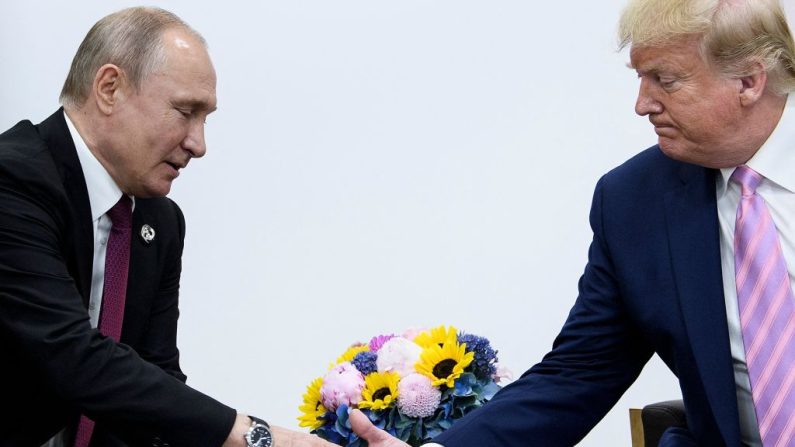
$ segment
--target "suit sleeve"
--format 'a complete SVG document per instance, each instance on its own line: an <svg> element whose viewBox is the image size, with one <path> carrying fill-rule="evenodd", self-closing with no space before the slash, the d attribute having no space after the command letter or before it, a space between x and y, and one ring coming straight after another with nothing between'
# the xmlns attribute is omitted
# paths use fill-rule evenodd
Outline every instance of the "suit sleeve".
<svg viewBox="0 0 795 447"><path fill-rule="evenodd" d="M499 391L492 401L469 415L433 441L448 447L494 445L520 445L569 446L577 444L609 410L636 378L652 354L652 350L632 323L622 304L621 285L617 280L603 226L603 180L599 181L595 191L590 218L594 237L589 250L588 263L579 282L579 295L552 349L541 362L531 368L518 380Z"/></svg>
<svg viewBox="0 0 795 447"><path fill-rule="evenodd" d="M221 445L232 427L236 411L192 389L154 365L141 359L132 349L103 336L91 328L86 312L62 254L67 236L63 232L70 211L62 191L52 187L37 170L49 168L28 163L0 163L0 335L34 373L48 383L59 397L80 412L111 426L137 427L153 436L161 433L172 446Z"/></svg>

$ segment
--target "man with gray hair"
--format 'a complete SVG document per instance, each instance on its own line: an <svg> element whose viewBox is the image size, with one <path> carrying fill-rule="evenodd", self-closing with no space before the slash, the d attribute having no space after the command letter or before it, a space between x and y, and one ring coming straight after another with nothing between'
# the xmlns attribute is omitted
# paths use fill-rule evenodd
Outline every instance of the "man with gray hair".
<svg viewBox="0 0 795 447"><path fill-rule="evenodd" d="M501 390L491 402L467 416L432 441L446 447L497 445L504 446L570 446L579 442L619 399L656 352L679 379L689 427L668 429L660 443L667 446L795 446L795 297L795 95L787 96L795 90L795 45L778 0L631 0L620 19L620 47L631 46L629 59L641 82L635 112L650 119L659 142L604 176L597 184L590 217L593 234L588 263L579 285L579 296L550 353L515 382ZM372 426L361 412L350 415L354 430L376 447L405 445Z"/></svg>
<svg viewBox="0 0 795 447"><path fill-rule="evenodd" d="M177 204L164 197L190 160L205 155L204 121L216 108L216 75L202 37L172 13L156 8L130 8L105 17L93 27L79 47L61 95L63 108L37 126L24 120L0 136L0 345L4 363L0 371L0 446L101 447L131 445L291 447L296 445L331 446L317 437L269 426L265 421L245 415L185 385L176 344L179 284L185 223Z"/></svg>

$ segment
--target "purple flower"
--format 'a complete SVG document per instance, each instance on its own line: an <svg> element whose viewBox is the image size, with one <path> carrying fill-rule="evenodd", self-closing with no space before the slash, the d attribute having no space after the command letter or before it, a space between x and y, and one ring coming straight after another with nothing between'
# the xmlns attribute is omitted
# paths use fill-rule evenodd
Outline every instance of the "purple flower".
<svg viewBox="0 0 795 447"><path fill-rule="evenodd" d="M381 335L374 337L370 340L369 345L370 351L374 353L378 352L384 344L391 339L395 337L395 335Z"/></svg>
<svg viewBox="0 0 795 447"><path fill-rule="evenodd" d="M341 405L354 406L360 402L362 397L361 393L365 383L362 373L355 368L350 362L343 362L331 369L323 378L323 384L320 391L323 404L329 410L334 411Z"/></svg>

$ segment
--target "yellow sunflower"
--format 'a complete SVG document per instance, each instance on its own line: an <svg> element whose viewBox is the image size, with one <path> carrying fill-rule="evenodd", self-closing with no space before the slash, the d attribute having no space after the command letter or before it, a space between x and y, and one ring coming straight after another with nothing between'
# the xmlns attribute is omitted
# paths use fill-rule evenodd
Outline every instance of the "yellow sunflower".
<svg viewBox="0 0 795 447"><path fill-rule="evenodd" d="M446 327L444 325L430 329L430 331L424 331L415 337L414 342L424 348L427 348L436 345L440 346L449 341L457 341L457 331L455 327L451 326Z"/></svg>
<svg viewBox="0 0 795 447"><path fill-rule="evenodd" d="M466 352L466 344L461 344L454 340L449 340L440 345L434 344L424 349L420 357L420 361L416 364L415 369L421 374L431 379L433 386L445 385L452 388L456 379L460 377L464 370L474 360L474 352Z"/></svg>
<svg viewBox="0 0 795 447"><path fill-rule="evenodd" d="M365 376L365 386L362 392L362 399L357 406L362 409L383 410L388 408L394 405L398 396L398 382L401 380L399 374L392 372L385 372L383 373L375 372Z"/></svg>
<svg viewBox="0 0 795 447"><path fill-rule="evenodd" d="M358 353L363 352L369 351L369 345L365 344L358 344L352 346L346 350L346 352L341 355L337 360L335 366L341 363L346 362L351 362Z"/></svg>
<svg viewBox="0 0 795 447"><path fill-rule="evenodd" d="M323 425L325 421L320 418L328 411L322 404L320 391L322 384L322 378L319 377L309 384L303 398L303 404L298 408L303 414L297 418L301 427L309 427L312 432Z"/></svg>

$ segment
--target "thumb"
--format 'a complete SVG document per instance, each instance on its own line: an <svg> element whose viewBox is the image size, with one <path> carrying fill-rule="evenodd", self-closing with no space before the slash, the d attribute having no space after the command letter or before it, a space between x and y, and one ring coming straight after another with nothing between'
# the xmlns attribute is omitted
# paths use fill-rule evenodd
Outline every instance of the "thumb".
<svg viewBox="0 0 795 447"><path fill-rule="evenodd" d="M354 432L361 438L371 443L388 439L389 438L388 434L375 427L366 415L358 409L352 409L349 415L349 421Z"/></svg>

